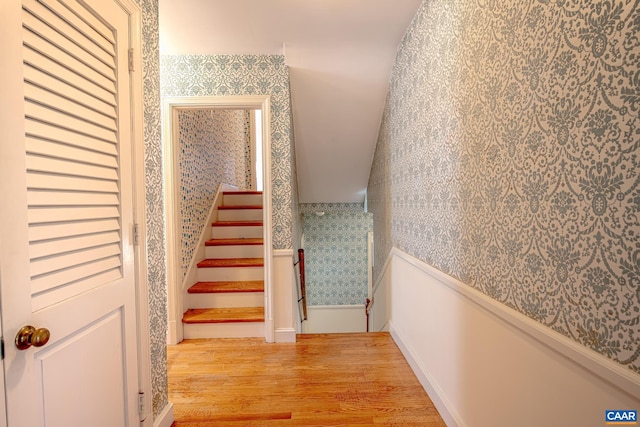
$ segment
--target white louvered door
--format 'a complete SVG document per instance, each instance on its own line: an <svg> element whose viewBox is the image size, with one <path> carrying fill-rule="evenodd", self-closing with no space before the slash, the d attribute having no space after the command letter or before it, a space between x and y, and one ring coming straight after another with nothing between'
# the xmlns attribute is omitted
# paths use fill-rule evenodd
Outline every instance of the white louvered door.
<svg viewBox="0 0 640 427"><path fill-rule="evenodd" d="M116 0L3 0L0 12L2 63L0 74L0 185L2 201L0 212L0 292L6 357L4 361L8 426L22 427L110 427L138 425L138 403L134 250L133 246L132 135L129 62L130 16ZM52 338L44 346L19 350L13 341L18 330L25 325L49 329Z"/></svg>

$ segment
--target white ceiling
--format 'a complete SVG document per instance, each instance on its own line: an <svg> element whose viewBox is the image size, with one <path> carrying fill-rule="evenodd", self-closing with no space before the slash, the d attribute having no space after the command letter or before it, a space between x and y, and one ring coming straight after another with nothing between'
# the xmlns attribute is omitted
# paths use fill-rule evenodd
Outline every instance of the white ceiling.
<svg viewBox="0 0 640 427"><path fill-rule="evenodd" d="M160 36L160 54L284 54L289 69L300 203L335 202L363 202L387 92L391 69L399 43L422 0L159 0Z"/></svg>

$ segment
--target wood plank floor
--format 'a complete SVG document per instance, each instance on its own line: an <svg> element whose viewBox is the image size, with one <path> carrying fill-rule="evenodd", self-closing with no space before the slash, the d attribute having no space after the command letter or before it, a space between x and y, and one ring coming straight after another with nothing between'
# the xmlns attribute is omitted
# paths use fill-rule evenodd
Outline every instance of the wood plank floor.
<svg viewBox="0 0 640 427"><path fill-rule="evenodd" d="M168 346L169 400L174 403L175 427L247 426L446 426L388 333L357 334L299 335L296 344L266 344L263 339L211 339L187 340L175 346Z"/></svg>

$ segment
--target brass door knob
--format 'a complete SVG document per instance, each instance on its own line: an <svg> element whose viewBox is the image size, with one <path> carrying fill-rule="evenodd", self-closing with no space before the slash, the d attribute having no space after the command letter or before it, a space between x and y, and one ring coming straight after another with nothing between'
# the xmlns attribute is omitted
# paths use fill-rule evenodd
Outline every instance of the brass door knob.
<svg viewBox="0 0 640 427"><path fill-rule="evenodd" d="M26 350L32 346L36 347L40 347L44 346L48 342L50 338L50 334L49 330L45 328L41 328L37 329L32 326L23 326L18 332L15 339L16 347L20 350Z"/></svg>

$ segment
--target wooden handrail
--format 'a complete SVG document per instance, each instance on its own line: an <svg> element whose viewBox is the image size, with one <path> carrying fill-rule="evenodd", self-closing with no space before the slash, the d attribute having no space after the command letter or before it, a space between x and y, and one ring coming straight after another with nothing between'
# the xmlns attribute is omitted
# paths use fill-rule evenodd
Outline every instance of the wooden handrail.
<svg viewBox="0 0 640 427"><path fill-rule="evenodd" d="M300 284L300 297L298 300L298 304L302 303L303 318L302 321L307 321L307 314L306 291L305 275L304 260L304 249L298 249L298 261L294 265L298 265L299 270Z"/></svg>
<svg viewBox="0 0 640 427"><path fill-rule="evenodd" d="M373 306L374 300L372 299L366 298L365 312L366 316L366 332L368 332L370 331L369 322L370 311L372 306Z"/></svg>

